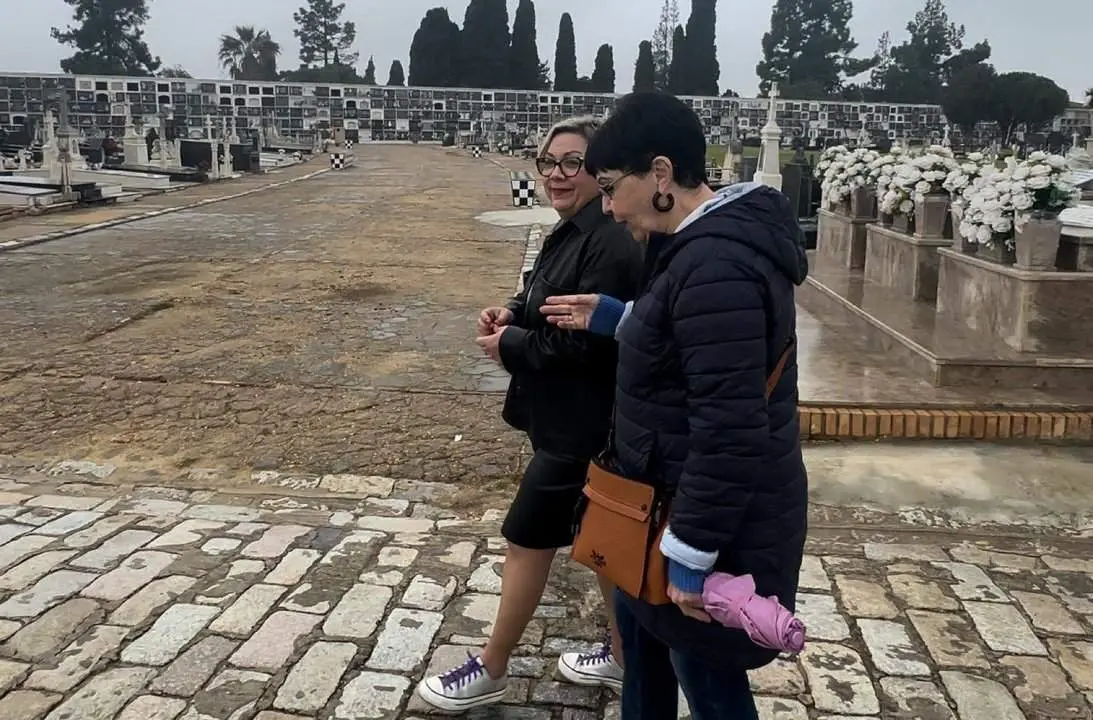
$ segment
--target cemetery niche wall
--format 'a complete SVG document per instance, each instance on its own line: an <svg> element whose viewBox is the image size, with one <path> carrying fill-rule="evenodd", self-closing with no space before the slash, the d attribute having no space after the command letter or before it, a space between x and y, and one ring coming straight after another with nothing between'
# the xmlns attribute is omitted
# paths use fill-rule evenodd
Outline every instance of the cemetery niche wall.
<svg viewBox="0 0 1093 720"><path fill-rule="evenodd" d="M0 73L0 128L14 133L26 124L40 122L47 107L56 110L62 93L68 93L72 123L82 131L120 137L124 134L126 113L152 122L166 110L180 127L200 128L206 116L228 118L241 137L266 126L287 137L342 128L353 141L407 141L442 142L453 139L503 138L506 143L522 142L545 131L554 121L577 114L607 115L613 106L617 95L453 88L427 88L301 83ZM776 116L787 147L797 138L809 147L820 147L835 141L890 139L940 139L946 123L939 106L779 99ZM767 119L767 101L759 98L684 97L702 118L710 144L727 144L732 137L741 140L757 139Z"/></svg>

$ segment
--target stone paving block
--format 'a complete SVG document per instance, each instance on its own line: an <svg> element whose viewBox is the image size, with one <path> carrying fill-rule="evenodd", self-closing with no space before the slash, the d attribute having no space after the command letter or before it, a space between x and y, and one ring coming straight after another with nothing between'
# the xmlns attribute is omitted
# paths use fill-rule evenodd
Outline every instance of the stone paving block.
<svg viewBox="0 0 1093 720"><path fill-rule="evenodd" d="M395 483L394 479L377 476L367 476L348 474L328 474L320 477L318 487L330 492L349 493L377 498L386 498L393 490Z"/></svg>
<svg viewBox="0 0 1093 720"><path fill-rule="evenodd" d="M1085 691L1093 691L1093 642L1073 640L1049 639L1048 644L1075 686L1079 689Z"/></svg>
<svg viewBox="0 0 1093 720"><path fill-rule="evenodd" d="M1052 633L1063 634L1082 635L1086 632L1059 600L1048 594L1019 591L1014 591L1010 593L1030 617L1033 626L1040 630Z"/></svg>
<svg viewBox="0 0 1093 720"><path fill-rule="evenodd" d="M501 573L505 558L499 555L487 555L480 558L476 567L467 582L468 591L483 593L499 594L501 590Z"/></svg>
<svg viewBox="0 0 1093 720"><path fill-rule="evenodd" d="M1073 557L1059 557L1051 554L1042 556L1043 562L1053 571L1082 573L1088 575L1093 575L1093 561L1087 558Z"/></svg>
<svg viewBox="0 0 1093 720"><path fill-rule="evenodd" d="M887 675L902 676L928 676L932 673L927 659L915 647L905 626L897 622L883 620L861 619L856 621L874 665L879 671Z"/></svg>
<svg viewBox="0 0 1093 720"><path fill-rule="evenodd" d="M103 502L104 498L98 497L87 497L46 494L35 496L25 502L24 507L42 507L73 511L90 510Z"/></svg>
<svg viewBox="0 0 1093 720"><path fill-rule="evenodd" d="M952 710L939 688L932 681L892 677L880 678L880 684L888 706L895 708L895 712L887 712L884 717L893 720L956 720Z"/></svg>
<svg viewBox="0 0 1093 720"><path fill-rule="evenodd" d="M339 697L333 713L334 720L378 720L394 717L410 687L410 681L405 676L365 671L353 678L346 684Z"/></svg>
<svg viewBox="0 0 1093 720"><path fill-rule="evenodd" d="M47 716L45 720L105 720L114 718L128 702L140 692L155 673L151 668L113 668L93 677L75 693L58 706Z"/></svg>
<svg viewBox="0 0 1093 720"><path fill-rule="evenodd" d="M136 518L130 515L108 515L91 526L85 529L67 536L63 542L67 547L78 548L86 548L91 547L134 522Z"/></svg>
<svg viewBox="0 0 1093 720"><path fill-rule="evenodd" d="M959 671L941 671L940 676L943 684L955 703L960 720L1026 720L1017 703L1004 685L989 679Z"/></svg>
<svg viewBox="0 0 1093 720"><path fill-rule="evenodd" d="M189 590L196 582L196 578L180 575L173 575L152 581L134 594L112 612L109 618L111 624L130 626L140 625L157 610Z"/></svg>
<svg viewBox="0 0 1093 720"><path fill-rule="evenodd" d="M469 568L476 549L476 544L468 541L462 541L454 543L448 547L444 554L439 555L435 558L439 562L461 568Z"/></svg>
<svg viewBox="0 0 1093 720"><path fill-rule="evenodd" d="M0 571L3 571L53 542L54 538L42 536L32 535L17 538L0 545Z"/></svg>
<svg viewBox="0 0 1093 720"><path fill-rule="evenodd" d="M322 556L321 552L311 549L293 549L287 553L265 579L267 583L290 586L298 583L317 560Z"/></svg>
<svg viewBox="0 0 1093 720"><path fill-rule="evenodd" d="M758 694L792 696L807 692L807 684L800 668L796 661L778 658L773 662L756 670L748 671L749 683L753 691Z"/></svg>
<svg viewBox="0 0 1093 720"><path fill-rule="evenodd" d="M122 712L116 720L175 720L186 708L187 702L179 699L161 697L150 695L143 695L135 698Z"/></svg>
<svg viewBox="0 0 1093 720"><path fill-rule="evenodd" d="M141 530L126 530L115 535L98 547L76 558L71 564L76 567L100 570L107 570L115 565L124 558L142 547L156 537L156 532Z"/></svg>
<svg viewBox="0 0 1093 720"><path fill-rule="evenodd" d="M74 688L96 669L104 659L116 652L129 631L129 628L105 625L100 625L95 627L60 653L59 661L55 668L38 670L31 674L24 683L25 688L65 693Z"/></svg>
<svg viewBox="0 0 1093 720"><path fill-rule="evenodd" d="M260 628L231 656L230 661L235 666L244 668L278 670L285 665L295 652L296 643L302 638L312 632L321 620L320 616L296 612L278 611L269 616Z"/></svg>
<svg viewBox="0 0 1093 720"><path fill-rule="evenodd" d="M1071 687L1063 670L1047 658L1037 657L1019 657L1010 656L1002 658L1001 665L1008 670L1007 684L1011 687L1016 698L1028 715L1062 720L1068 718L1088 720L1090 714L1084 707L1083 697Z"/></svg>
<svg viewBox="0 0 1093 720"><path fill-rule="evenodd" d="M342 589L323 582L301 584L280 604L283 609L320 615L326 615L339 600L342 594Z"/></svg>
<svg viewBox="0 0 1093 720"><path fill-rule="evenodd" d="M402 584L405 579L405 575L401 571L395 570L384 571L386 572L367 571L360 574L359 579L361 583L392 588L396 587Z"/></svg>
<svg viewBox="0 0 1093 720"><path fill-rule="evenodd" d="M386 607L393 595L392 591L389 587L365 584L356 584L347 591L329 615L323 625L323 633L329 637L362 640L369 638L376 630L383 619Z"/></svg>
<svg viewBox="0 0 1093 720"><path fill-rule="evenodd" d="M231 635L244 635L250 632L267 613L287 590L283 586L259 584L252 586L242 593L236 601L211 623L209 629L213 632Z"/></svg>
<svg viewBox="0 0 1093 720"><path fill-rule="evenodd" d="M210 681L207 687L196 695L188 711L180 720L233 720L251 717L258 701L265 691L271 679L270 675L249 670L241 670L228 668L222 671Z"/></svg>
<svg viewBox="0 0 1093 720"><path fill-rule="evenodd" d="M1005 594L989 577L983 570L976 566L964 563L935 563L936 566L949 571L956 582L952 587L954 594L962 600L973 600L1004 603L1010 601Z"/></svg>
<svg viewBox="0 0 1093 720"><path fill-rule="evenodd" d="M350 558L363 556L379 541L384 538L383 533L364 530L350 532L320 559L320 565L333 565L341 567L348 566Z"/></svg>
<svg viewBox="0 0 1093 720"><path fill-rule="evenodd" d="M424 662L432 643L433 638L439 629L444 618L440 613L400 608L396 608L389 615L383 629L377 639L376 644L366 664L369 669L382 670L411 671Z"/></svg>
<svg viewBox="0 0 1093 720"><path fill-rule="evenodd" d="M808 714L806 708L798 701L793 699L774 697L756 697L756 705L759 712L759 717L763 720L808 720Z"/></svg>
<svg viewBox="0 0 1093 720"><path fill-rule="evenodd" d="M278 692L273 706L281 709L307 713L316 713L325 706L336 690L343 676L358 650L356 644L327 642L315 642L293 667Z"/></svg>
<svg viewBox="0 0 1093 720"><path fill-rule="evenodd" d="M456 578L450 577L443 583L423 575L418 575L413 578L403 595L401 605L419 609L437 611L442 610L454 594L458 586Z"/></svg>
<svg viewBox="0 0 1093 720"><path fill-rule="evenodd" d="M215 556L226 555L231 553L242 544L241 540L234 538L212 538L204 543L200 548L203 553Z"/></svg>
<svg viewBox="0 0 1093 720"><path fill-rule="evenodd" d="M942 548L930 545L904 544L881 544L868 542L863 545L865 557L869 560L884 563L900 561L929 562L948 562L949 558Z"/></svg>
<svg viewBox="0 0 1093 720"><path fill-rule="evenodd" d="M15 690L0 698L0 718L7 720L39 720L54 706L63 699L61 695L36 691Z"/></svg>
<svg viewBox="0 0 1093 720"><path fill-rule="evenodd" d="M428 533L435 529L435 521L428 519L404 517L364 516L358 519L357 526L366 530L373 530L386 533Z"/></svg>
<svg viewBox="0 0 1093 720"><path fill-rule="evenodd" d="M380 550L377 560L377 566L382 567L392 567L407 568L412 565L419 555L419 551L415 549L388 545Z"/></svg>
<svg viewBox="0 0 1093 720"><path fill-rule="evenodd" d="M960 615L916 610L906 613L926 646L934 662L939 665L950 667L988 668L992 665L986 656L977 633L972 625Z"/></svg>
<svg viewBox="0 0 1093 720"><path fill-rule="evenodd" d="M0 697L14 686L29 672L30 668L28 664L4 659L0 659Z"/></svg>
<svg viewBox="0 0 1093 720"><path fill-rule="evenodd" d="M185 651L154 679L149 687L154 692L172 696L189 697L196 693L212 676L216 669L238 646L239 642L214 635L201 639Z"/></svg>
<svg viewBox="0 0 1093 720"><path fill-rule="evenodd" d="M40 527L64 515L65 511L46 508L35 508L25 509L20 507L16 509L18 512L12 514L10 518L14 524L21 525L28 525L36 527Z"/></svg>
<svg viewBox="0 0 1093 720"><path fill-rule="evenodd" d="M98 578L83 590L82 596L108 601L122 601L154 579L177 559L177 555L155 551L139 551L129 556L119 567Z"/></svg>
<svg viewBox="0 0 1093 720"><path fill-rule="evenodd" d="M796 615L806 625L808 637L820 640L838 641L844 640L850 636L850 631L846 619L839 613L834 596L808 593L799 593L797 597Z"/></svg>
<svg viewBox="0 0 1093 720"><path fill-rule="evenodd" d="M890 619L896 618L901 614L889 597L884 585L876 580L853 577L845 575L836 575L835 581L838 588L841 601L849 614L855 617Z"/></svg>
<svg viewBox="0 0 1093 720"><path fill-rule="evenodd" d="M807 554L803 557L799 575L799 589L808 590L831 591L831 582L820 558L815 555Z"/></svg>
<svg viewBox="0 0 1093 720"><path fill-rule="evenodd" d="M308 534L312 530L307 526L286 524L273 526L264 532L262 536L245 547L242 552L242 556L257 558L277 558L282 556L294 542Z"/></svg>
<svg viewBox="0 0 1093 720"><path fill-rule="evenodd" d="M969 543L963 543L949 548L949 553L956 562L973 564L985 567L991 567L1009 570L1034 570L1038 565L1036 557L1006 552L1001 552Z"/></svg>
<svg viewBox="0 0 1093 720"><path fill-rule="evenodd" d="M570 706L589 708L594 708L598 706L603 692L601 688L584 687L569 683L549 681L537 682L531 694L531 702L540 704Z"/></svg>
<svg viewBox="0 0 1093 720"><path fill-rule="evenodd" d="M36 532L43 535L55 536L62 536L79 530L95 522L103 517L103 513L91 511L75 511L66 514L39 527Z"/></svg>
<svg viewBox="0 0 1093 720"><path fill-rule="evenodd" d="M19 618L34 618L85 588L97 578L95 574L66 570L57 570L44 576L27 590L16 594L0 604L0 617L12 619Z"/></svg>
<svg viewBox="0 0 1093 720"><path fill-rule="evenodd" d="M165 665L175 658L181 650L197 636L219 612L218 608L203 605L189 604L175 604L166 609L146 632L128 645L121 653L121 660L126 663L156 666Z"/></svg>
<svg viewBox="0 0 1093 720"><path fill-rule="evenodd" d="M76 550L66 551L61 550L42 552L23 561L0 575L0 590L19 590L34 583L76 554Z"/></svg>
<svg viewBox="0 0 1093 720"><path fill-rule="evenodd" d="M801 656L802 664L810 686L816 708L822 711L855 715L868 715L879 713L879 702L868 674L858 654L848 647L831 643L815 642L807 644Z"/></svg>
<svg viewBox="0 0 1093 720"><path fill-rule="evenodd" d="M11 637L3 647L16 658L34 661L43 659L65 644L70 635L100 609L98 603L88 599L76 598L50 610L33 622L25 626Z"/></svg>
<svg viewBox="0 0 1093 720"><path fill-rule="evenodd" d="M215 504L195 504L186 509L181 515L182 518L212 521L219 523L234 523L254 521L261 517L260 511L252 507Z"/></svg>
<svg viewBox="0 0 1093 720"><path fill-rule="evenodd" d="M26 534L36 529L36 526L27 524L7 523L2 523L0 526L0 544L6 543L10 540Z"/></svg>
<svg viewBox="0 0 1093 720"><path fill-rule="evenodd" d="M224 523L198 519L188 519L180 523L149 544L147 548L179 548L195 544L204 539L204 533L222 529L224 527Z"/></svg>
<svg viewBox="0 0 1093 720"><path fill-rule="evenodd" d="M1013 605L981 602L964 602L965 609L971 618L980 635L989 647L996 651L1027 655L1046 655L1047 651L1019 611Z"/></svg>
<svg viewBox="0 0 1093 720"><path fill-rule="evenodd" d="M960 608L958 601L946 595L940 584L933 580L910 574L888 574L888 580L894 595L911 608L931 610L954 611Z"/></svg>

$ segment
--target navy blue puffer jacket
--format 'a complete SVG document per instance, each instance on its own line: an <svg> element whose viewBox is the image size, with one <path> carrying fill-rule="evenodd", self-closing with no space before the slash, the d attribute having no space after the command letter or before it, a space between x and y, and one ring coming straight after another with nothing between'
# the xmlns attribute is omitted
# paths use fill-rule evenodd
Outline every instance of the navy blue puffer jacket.
<svg viewBox="0 0 1093 720"><path fill-rule="evenodd" d="M615 450L622 469L672 495L669 524L675 537L699 551L719 553L714 571L753 575L760 595L775 595L792 611L806 532L807 482L799 438L796 355L792 354L768 402L764 397L766 380L796 329L794 288L806 278L807 262L796 221L785 195L761 186L728 202L720 202L676 234L650 241L645 289L619 331ZM624 597L641 623L673 649L706 657L712 662L752 668L768 663L776 653L756 648L742 632L686 619L674 605L656 607Z"/></svg>

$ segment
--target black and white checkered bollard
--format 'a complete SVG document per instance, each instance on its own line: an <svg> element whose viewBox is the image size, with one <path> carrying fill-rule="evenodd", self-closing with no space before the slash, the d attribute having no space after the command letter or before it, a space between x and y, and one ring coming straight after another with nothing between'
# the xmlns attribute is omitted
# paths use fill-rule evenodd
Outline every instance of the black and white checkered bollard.
<svg viewBox="0 0 1093 720"><path fill-rule="evenodd" d="M354 143L351 139L346 139L345 142L345 146L346 150L352 150Z"/></svg>
<svg viewBox="0 0 1093 720"><path fill-rule="evenodd" d="M345 153L335 152L330 154L330 165L332 170L340 170L344 168L346 164L346 157Z"/></svg>
<svg viewBox="0 0 1093 720"><path fill-rule="evenodd" d="M472 149L472 157L477 158L481 158L482 154L480 146L473 146Z"/></svg>
<svg viewBox="0 0 1093 720"><path fill-rule="evenodd" d="M519 172L510 172L510 180L512 195L512 202L514 207L533 207L536 203L536 182L530 173L521 171Z"/></svg>

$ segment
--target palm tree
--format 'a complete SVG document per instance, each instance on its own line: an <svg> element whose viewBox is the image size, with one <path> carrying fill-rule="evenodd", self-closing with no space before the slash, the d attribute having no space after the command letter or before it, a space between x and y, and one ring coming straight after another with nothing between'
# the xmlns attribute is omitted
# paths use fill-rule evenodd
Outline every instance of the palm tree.
<svg viewBox="0 0 1093 720"><path fill-rule="evenodd" d="M280 45L273 41L268 30L256 30L254 26L237 26L233 35L223 35L220 40L219 58L223 67L228 71L232 79L240 80L271 81L277 79L277 58L280 53Z"/></svg>

